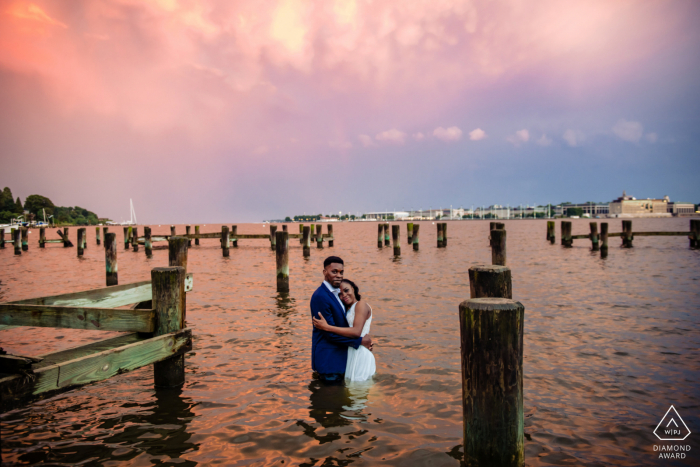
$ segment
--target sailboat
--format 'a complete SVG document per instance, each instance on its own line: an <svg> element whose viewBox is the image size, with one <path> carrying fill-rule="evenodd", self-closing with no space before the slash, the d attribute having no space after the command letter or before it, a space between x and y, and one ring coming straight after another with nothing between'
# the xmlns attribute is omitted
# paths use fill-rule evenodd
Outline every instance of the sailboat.
<svg viewBox="0 0 700 467"><path fill-rule="evenodd" d="M132 199L130 199L130 220L128 221L124 221L119 225L126 226L130 226L137 225L137 221L135 212Z"/></svg>

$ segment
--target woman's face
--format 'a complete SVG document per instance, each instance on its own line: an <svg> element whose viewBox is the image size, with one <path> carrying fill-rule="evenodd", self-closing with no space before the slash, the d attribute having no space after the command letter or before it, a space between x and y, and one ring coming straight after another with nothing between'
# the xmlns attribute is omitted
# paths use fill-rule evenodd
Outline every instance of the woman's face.
<svg viewBox="0 0 700 467"><path fill-rule="evenodd" d="M352 286L346 282L342 282L340 286L340 291L339 298L346 306L350 306L357 301L356 300Z"/></svg>

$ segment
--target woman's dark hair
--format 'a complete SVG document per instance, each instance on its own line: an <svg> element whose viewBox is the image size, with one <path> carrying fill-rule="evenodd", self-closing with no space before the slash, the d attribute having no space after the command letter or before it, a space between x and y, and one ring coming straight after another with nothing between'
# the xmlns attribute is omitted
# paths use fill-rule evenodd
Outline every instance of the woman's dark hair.
<svg viewBox="0 0 700 467"><path fill-rule="evenodd" d="M344 279L340 282L344 282L347 283L353 288L355 297L356 297L357 301L360 301L361 299L358 286L355 283L348 279Z"/></svg>

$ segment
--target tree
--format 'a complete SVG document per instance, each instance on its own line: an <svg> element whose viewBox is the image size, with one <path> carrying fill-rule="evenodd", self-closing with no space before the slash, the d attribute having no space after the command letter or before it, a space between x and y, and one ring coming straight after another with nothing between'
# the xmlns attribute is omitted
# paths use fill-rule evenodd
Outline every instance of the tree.
<svg viewBox="0 0 700 467"><path fill-rule="evenodd" d="M37 216L38 218L43 219L43 214L42 210L45 209L47 216L52 215L55 206L52 201L48 198L40 195L30 195L25 199L24 209Z"/></svg>
<svg viewBox="0 0 700 467"><path fill-rule="evenodd" d="M0 211L5 211L14 212L16 207L12 193L9 187L5 187L0 195Z"/></svg>
<svg viewBox="0 0 700 467"><path fill-rule="evenodd" d="M286 217L285 218L285 222L292 222L292 219L288 216Z"/></svg>
<svg viewBox="0 0 700 467"><path fill-rule="evenodd" d="M580 217L583 213L583 209L581 208L567 208L566 211L566 215L569 217L574 216L578 216Z"/></svg>
<svg viewBox="0 0 700 467"><path fill-rule="evenodd" d="M18 196L15 205L15 212L19 213L19 214L23 213L24 209L20 199Z"/></svg>

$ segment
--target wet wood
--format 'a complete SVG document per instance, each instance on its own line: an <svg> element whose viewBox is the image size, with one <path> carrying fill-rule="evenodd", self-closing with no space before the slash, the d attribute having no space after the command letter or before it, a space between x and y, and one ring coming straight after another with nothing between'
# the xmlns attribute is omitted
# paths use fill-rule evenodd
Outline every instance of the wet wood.
<svg viewBox="0 0 700 467"><path fill-rule="evenodd" d="M499 265L477 265L469 268L469 281L471 298L503 298L512 299L512 288L511 271L508 267Z"/></svg>
<svg viewBox="0 0 700 467"><path fill-rule="evenodd" d="M21 227L21 245L22 251L28 251L28 228L26 227Z"/></svg>
<svg viewBox="0 0 700 467"><path fill-rule="evenodd" d="M174 236L178 235L176 233L176 229L175 225L171 225L170 230L171 230L170 235L172 236Z"/></svg>
<svg viewBox="0 0 700 467"><path fill-rule="evenodd" d="M377 247L379 248L383 248L383 224L378 224L378 230Z"/></svg>
<svg viewBox="0 0 700 467"><path fill-rule="evenodd" d="M229 251L229 230L228 226L222 226L222 231L221 235L222 241L221 240L222 247L222 251L223 257L229 257L230 252Z"/></svg>
<svg viewBox="0 0 700 467"><path fill-rule="evenodd" d="M442 232L443 236L442 246L444 249L447 245L447 223L445 222L443 222Z"/></svg>
<svg viewBox="0 0 700 467"><path fill-rule="evenodd" d="M107 233L105 236L105 257L106 279L106 286L114 286L118 284L118 267L117 254L116 233Z"/></svg>
<svg viewBox="0 0 700 467"><path fill-rule="evenodd" d="M308 241L313 242L315 239L315 226L314 224L310 224L310 240Z"/></svg>
<svg viewBox="0 0 700 467"><path fill-rule="evenodd" d="M392 225L392 232L393 252L394 256L400 256L401 254L400 241L400 226L398 225Z"/></svg>
<svg viewBox="0 0 700 467"><path fill-rule="evenodd" d="M604 221L601 225L600 245L601 257L604 258L608 255L608 223Z"/></svg>
<svg viewBox="0 0 700 467"><path fill-rule="evenodd" d="M100 231L100 227L98 225L96 228L96 243L97 245L101 245Z"/></svg>
<svg viewBox="0 0 700 467"><path fill-rule="evenodd" d="M22 253L21 242L21 233L19 229L13 229L12 232L13 239L14 253L16 255L21 255Z"/></svg>
<svg viewBox="0 0 700 467"><path fill-rule="evenodd" d="M524 321L524 307L520 302L502 298L480 298L463 301L459 306L462 382L464 464L470 466L524 466L523 349Z"/></svg>
<svg viewBox="0 0 700 467"><path fill-rule="evenodd" d="M4 228L0 228L0 249L4 249L5 247L5 230Z"/></svg>
<svg viewBox="0 0 700 467"><path fill-rule="evenodd" d="M495 229L496 227L495 228L496 223L494 222L490 222L490 231Z"/></svg>
<svg viewBox="0 0 700 467"><path fill-rule="evenodd" d="M154 268L151 272L151 280L153 287L153 304L157 318L155 332L155 336L166 335L184 328L186 310L185 293L184 287L185 281L185 267ZM185 382L184 355L180 354L160 361L154 364L154 381L156 387L179 387ZM177 240L182 239L185 252L187 248L186 239L182 237L173 237Z"/></svg>
<svg viewBox="0 0 700 467"><path fill-rule="evenodd" d="M301 237L300 240L300 244L302 245L304 244L303 235L304 226L303 224L299 224L299 233Z"/></svg>
<svg viewBox="0 0 700 467"><path fill-rule="evenodd" d="M437 247L440 248L443 246L443 233L442 229L443 227L442 223L438 223L436 224L437 230Z"/></svg>
<svg viewBox="0 0 700 467"><path fill-rule="evenodd" d="M633 248L633 242L632 221L630 220L622 220L622 247L627 248Z"/></svg>
<svg viewBox="0 0 700 467"><path fill-rule="evenodd" d="M316 236L317 248L322 250L323 246L323 240L322 225L317 223L316 228Z"/></svg>
<svg viewBox="0 0 700 467"><path fill-rule="evenodd" d="M78 228L77 233L77 256L83 256L84 252L84 243L85 229L83 228Z"/></svg>
<svg viewBox="0 0 700 467"><path fill-rule="evenodd" d="M547 221L547 240L552 244L554 244L556 240L555 231L555 221Z"/></svg>
<svg viewBox="0 0 700 467"><path fill-rule="evenodd" d="M333 226L332 224L328 224L327 226L328 234L328 245L329 247L333 247L334 245Z"/></svg>
<svg viewBox="0 0 700 467"><path fill-rule="evenodd" d="M565 247L572 247L573 243L573 239L571 234L572 230L572 223L569 221L561 221L561 245Z"/></svg>
<svg viewBox="0 0 700 467"><path fill-rule="evenodd" d="M45 232L45 228L43 227L42 227L39 229L40 233L39 244L40 248L45 248L46 238ZM99 236L98 238L98 243L99 241Z"/></svg>
<svg viewBox="0 0 700 467"><path fill-rule="evenodd" d="M15 304L0 304L0 324L18 326L52 327L61 328L112 331L153 332L155 315L153 310L130 310L107 308L59 306Z"/></svg>
<svg viewBox="0 0 700 467"><path fill-rule="evenodd" d="M303 231L303 257L309 257L310 255L310 244L311 230L311 226L304 226Z"/></svg>
<svg viewBox="0 0 700 467"><path fill-rule="evenodd" d="M419 250L419 230L420 224L414 224L412 238L413 248L414 252Z"/></svg>
<svg viewBox="0 0 700 467"><path fill-rule="evenodd" d="M199 235L200 231L200 227L199 225L195 225L195 235ZM195 245L200 245L199 238L200 237L194 237L195 241Z"/></svg>
<svg viewBox="0 0 700 467"><path fill-rule="evenodd" d="M592 248L592 251L599 251L599 242L598 227L597 222L590 222L590 236Z"/></svg>
<svg viewBox="0 0 700 467"><path fill-rule="evenodd" d="M276 232L276 277L277 291L285 293L289 291L289 241L288 232L284 231L280 232Z"/></svg>
<svg viewBox="0 0 700 467"><path fill-rule="evenodd" d="M8 354L4 354L0 356L0 374L11 374L20 373L31 369L32 365L42 360L40 359L29 357L12 355Z"/></svg>
<svg viewBox="0 0 700 467"><path fill-rule="evenodd" d="M386 222L383 226L384 234L384 246L389 246L390 244L389 228L389 224L387 223Z"/></svg>
<svg viewBox="0 0 700 467"><path fill-rule="evenodd" d="M62 232L59 228L56 233L60 236L63 241L63 246L66 247L72 247L74 246L70 240L69 239L69 229L68 227L64 227Z"/></svg>
<svg viewBox="0 0 700 467"><path fill-rule="evenodd" d="M169 245L168 244L169 256L169 266L173 267L177 266L181 266L187 271L188 256L187 239L181 236L173 236L168 239Z"/></svg>
<svg viewBox="0 0 700 467"><path fill-rule="evenodd" d="M271 224L269 227L270 231L269 239L270 241L272 251L276 251L276 238L277 226Z"/></svg>
<svg viewBox="0 0 700 467"><path fill-rule="evenodd" d="M187 225L185 228L186 232L186 236L188 237L188 247L189 249L192 245L191 237L190 239L189 236L191 233L191 226Z"/></svg>
<svg viewBox="0 0 700 467"><path fill-rule="evenodd" d="M128 249L129 241L129 231L128 227L123 227L124 239L124 249Z"/></svg>
<svg viewBox="0 0 700 467"><path fill-rule="evenodd" d="M412 243L412 239L413 229L414 224L412 223L407 223L407 240L409 245L413 244Z"/></svg>
<svg viewBox="0 0 700 467"><path fill-rule="evenodd" d="M235 248L239 247L238 246L238 239L239 237L237 233L237 225L233 225L231 228L232 246Z"/></svg>
<svg viewBox="0 0 700 467"><path fill-rule="evenodd" d="M138 240L138 229L137 227L133 227L132 235L131 240L132 248L134 252L138 252L139 245Z"/></svg>
<svg viewBox="0 0 700 467"><path fill-rule="evenodd" d="M689 237L690 242L690 248L696 248L700 247L700 220L694 219L690 219L690 229L691 233Z"/></svg>
<svg viewBox="0 0 700 467"><path fill-rule="evenodd" d="M491 231L492 265L506 266L506 231L502 229L495 229Z"/></svg>
<svg viewBox="0 0 700 467"><path fill-rule="evenodd" d="M144 227L144 241L145 253L147 257L153 256L152 255L152 239L151 228L149 227Z"/></svg>

